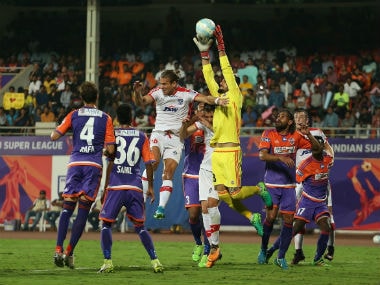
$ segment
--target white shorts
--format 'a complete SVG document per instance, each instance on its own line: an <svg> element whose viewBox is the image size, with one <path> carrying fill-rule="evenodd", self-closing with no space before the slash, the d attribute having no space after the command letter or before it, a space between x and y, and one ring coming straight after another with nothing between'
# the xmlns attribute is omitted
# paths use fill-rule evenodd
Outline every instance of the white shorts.
<svg viewBox="0 0 380 285"><path fill-rule="evenodd" d="M212 171L207 170L202 168L200 168L199 173L199 200L202 201L207 201L209 197L219 200L219 198L218 194L216 190L214 190L213 180L213 176Z"/></svg>
<svg viewBox="0 0 380 285"><path fill-rule="evenodd" d="M156 146L160 149L160 153L162 158L164 160L169 158L175 160L178 164L180 160L182 155L183 147L183 142L181 142L179 136L176 135L172 133L168 133L163 131L157 131L153 130L150 137L150 147Z"/></svg>

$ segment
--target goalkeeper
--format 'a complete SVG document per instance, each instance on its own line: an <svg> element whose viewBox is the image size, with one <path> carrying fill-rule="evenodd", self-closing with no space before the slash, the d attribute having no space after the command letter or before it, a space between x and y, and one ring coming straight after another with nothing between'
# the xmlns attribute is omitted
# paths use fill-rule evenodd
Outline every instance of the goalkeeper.
<svg viewBox="0 0 380 285"><path fill-rule="evenodd" d="M267 207L272 207L272 199L263 182L259 182L256 186L241 186L241 175L242 153L240 145L241 107L242 108L243 97L239 88L239 79L235 77L227 56L225 51L225 47L221 27L217 24L214 34L219 54L219 59L223 77L219 84L215 81L214 73L210 61L209 50L213 44L213 39L205 40L195 37L193 39L200 52L205 80L211 94L215 99L216 104L220 99L228 98L229 104L225 106L217 106L214 113L213 126L214 135L211 140L210 144L214 149L212 156L212 167L214 186L221 200L228 204L229 207L237 211L248 219L255 228L261 237L263 233L263 227L261 221L261 215L258 213L253 213L244 206L241 200L251 196L255 194L259 194ZM213 231L219 231L221 216L217 204L209 204L208 209L211 221L211 227ZM218 245L212 245L211 251L208 258L209 262L214 262L221 258L220 250Z"/></svg>

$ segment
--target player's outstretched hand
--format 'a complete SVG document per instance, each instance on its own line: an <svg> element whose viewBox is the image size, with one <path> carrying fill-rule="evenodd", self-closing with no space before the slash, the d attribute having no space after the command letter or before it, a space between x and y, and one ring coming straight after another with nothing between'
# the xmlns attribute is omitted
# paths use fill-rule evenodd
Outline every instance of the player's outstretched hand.
<svg viewBox="0 0 380 285"><path fill-rule="evenodd" d="M210 38L206 43L203 43L199 41L197 37L194 37L193 40L196 45L198 48L200 52L208 52L212 45L213 41L214 40Z"/></svg>
<svg viewBox="0 0 380 285"><path fill-rule="evenodd" d="M133 90L136 92L141 92L143 88L143 86L142 82L138 81L135 81L133 84Z"/></svg>
<svg viewBox="0 0 380 285"><path fill-rule="evenodd" d="M220 26L221 25L217 25L215 29L214 34L215 37L218 50L219 51L225 51L225 47L224 42L222 30Z"/></svg>

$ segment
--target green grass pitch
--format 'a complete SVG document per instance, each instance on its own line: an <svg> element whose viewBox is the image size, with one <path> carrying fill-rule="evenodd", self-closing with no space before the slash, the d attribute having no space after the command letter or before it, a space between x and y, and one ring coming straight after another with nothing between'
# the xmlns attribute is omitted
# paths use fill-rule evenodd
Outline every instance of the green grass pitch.
<svg viewBox="0 0 380 285"><path fill-rule="evenodd" d="M212 269L200 268L191 260L192 242L156 242L156 249L166 271L162 274L152 272L148 256L140 243L136 241L114 241L112 257L116 272L109 274L96 274L103 262L103 258L99 241L93 240L81 240L76 249L76 269L58 268L54 265L52 256L55 245L55 240L17 239L0 239L0 285L52 284L56 285L63 284L109 285L114 284L132 285L187 284L195 285L202 284L227 284L231 285L240 284L279 284L283 285L288 284L324 284L352 285L365 284L380 284L380 247L348 246L337 246L335 259L328 268L311 266L310 262L316 247L312 245L305 245L306 262L297 266L291 266L288 271L284 271L272 264L262 265L257 265L257 255L259 251L259 244L254 244L222 243L223 258ZM290 264L293 252L291 245L286 258Z"/></svg>

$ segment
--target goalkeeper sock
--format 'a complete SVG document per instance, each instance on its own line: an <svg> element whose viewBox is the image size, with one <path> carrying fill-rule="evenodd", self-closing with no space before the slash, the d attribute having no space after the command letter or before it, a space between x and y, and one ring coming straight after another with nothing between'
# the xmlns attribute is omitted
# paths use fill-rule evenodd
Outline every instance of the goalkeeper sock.
<svg viewBox="0 0 380 285"><path fill-rule="evenodd" d="M254 195L260 193L260 188L257 186L242 186L239 190L232 192L231 195L232 199L241 200L245 199Z"/></svg>
<svg viewBox="0 0 380 285"><path fill-rule="evenodd" d="M250 220L253 214L253 213L246 208L241 202L242 201L232 199L228 191L219 191L218 194L219 198L223 201L232 209L236 211L245 217L249 220Z"/></svg>

